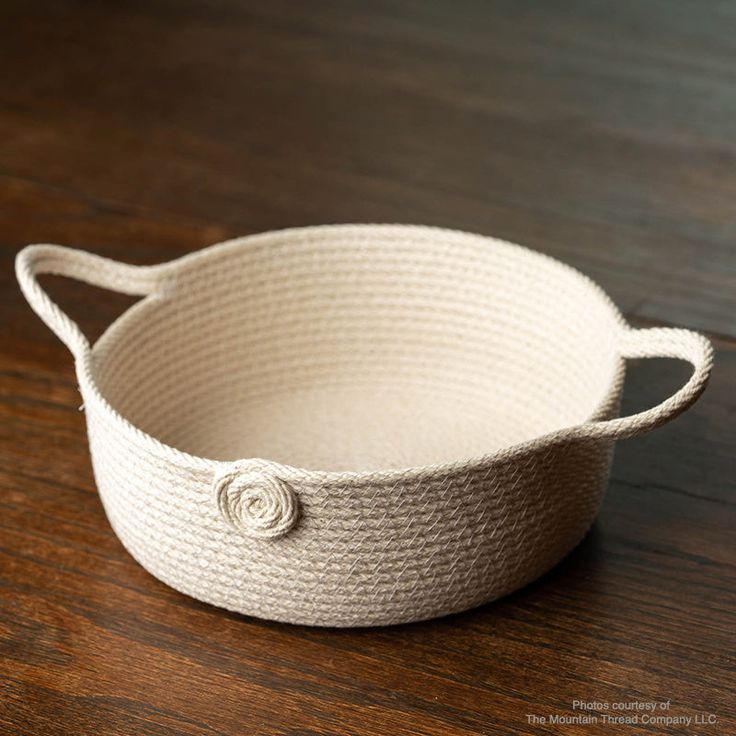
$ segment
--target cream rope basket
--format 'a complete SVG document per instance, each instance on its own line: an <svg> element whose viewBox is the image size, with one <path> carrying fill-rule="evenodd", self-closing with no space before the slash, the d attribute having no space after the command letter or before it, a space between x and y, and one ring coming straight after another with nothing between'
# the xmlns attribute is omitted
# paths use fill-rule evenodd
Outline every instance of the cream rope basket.
<svg viewBox="0 0 736 736"><path fill-rule="evenodd" d="M652 430L688 408L704 389L712 366L712 348L703 336L677 328L631 329L602 290L578 272L545 256L497 239L433 228L389 225L341 225L286 230L236 239L159 266L130 266L62 246L33 244L17 255L17 275L28 302L73 353L86 414L94 473L110 524L131 554L157 578L192 597L245 614L301 624L355 626L408 622L460 611L508 593L543 574L578 543L592 524L607 482L614 440ZM36 282L39 273L60 274L143 298L117 319L93 347ZM658 406L625 418L618 417L625 358L668 357L689 361L695 369L684 386Z"/></svg>

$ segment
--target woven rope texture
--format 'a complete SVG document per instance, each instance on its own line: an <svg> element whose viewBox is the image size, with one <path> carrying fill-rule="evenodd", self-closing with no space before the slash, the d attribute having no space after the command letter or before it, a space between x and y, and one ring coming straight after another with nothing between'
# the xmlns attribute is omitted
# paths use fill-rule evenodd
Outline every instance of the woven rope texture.
<svg viewBox="0 0 736 736"><path fill-rule="evenodd" d="M195 598L245 614L305 624L352 626L399 623L457 612L504 595L544 573L578 543L593 522L607 482L614 440L653 429L692 405L705 387L712 364L712 348L701 335L678 329L631 330L601 289L573 269L524 248L491 238L440 229L397 225L343 225L286 230L233 240L163 265L135 267L59 246L31 245L17 256L17 275L30 304L73 352L85 405L93 466L100 495L113 528L132 555L157 578ZM51 302L35 278L40 273L62 274L142 297L91 347L79 328ZM617 417L626 358L657 356L688 360L695 368L687 383L663 404L630 417Z"/></svg>

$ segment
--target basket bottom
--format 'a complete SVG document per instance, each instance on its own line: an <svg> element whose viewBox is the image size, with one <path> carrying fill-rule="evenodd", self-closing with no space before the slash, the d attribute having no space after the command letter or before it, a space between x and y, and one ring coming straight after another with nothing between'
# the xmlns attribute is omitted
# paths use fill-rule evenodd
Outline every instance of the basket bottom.
<svg viewBox="0 0 736 736"><path fill-rule="evenodd" d="M483 406L477 400L432 394L425 388L378 385L357 388L333 386L307 388L240 403L234 402L214 420L203 416L185 440L176 444L191 453L227 461L250 457L260 457L309 470L372 471L449 462L480 456L528 439L538 434L538 428L521 423L518 416L512 416L491 399Z"/></svg>

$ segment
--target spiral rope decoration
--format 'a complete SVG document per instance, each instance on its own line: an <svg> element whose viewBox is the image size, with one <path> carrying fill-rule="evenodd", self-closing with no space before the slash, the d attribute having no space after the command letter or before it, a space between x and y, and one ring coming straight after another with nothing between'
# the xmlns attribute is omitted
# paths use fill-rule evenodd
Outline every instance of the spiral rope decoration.
<svg viewBox="0 0 736 736"><path fill-rule="evenodd" d="M260 539L278 539L290 531L296 523L298 516L298 503L295 493L285 482L275 476L252 469L234 466L215 480L214 490L219 510L228 523L241 533L249 537Z"/></svg>

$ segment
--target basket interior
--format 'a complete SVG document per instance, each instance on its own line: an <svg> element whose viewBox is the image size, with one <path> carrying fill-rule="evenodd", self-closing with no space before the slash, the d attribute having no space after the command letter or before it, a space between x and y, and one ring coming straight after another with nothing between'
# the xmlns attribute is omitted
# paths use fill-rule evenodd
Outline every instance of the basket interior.
<svg viewBox="0 0 736 736"><path fill-rule="evenodd" d="M221 460L260 457L308 469L360 471L407 467L473 458L587 420L609 400L620 368L614 342L618 314L599 289L571 269L520 247L477 236L418 228L353 226L285 231L249 238L202 252L184 263L176 287L163 299L144 302L119 319L95 347L95 381L106 400L131 423L169 445L195 455Z"/></svg>

